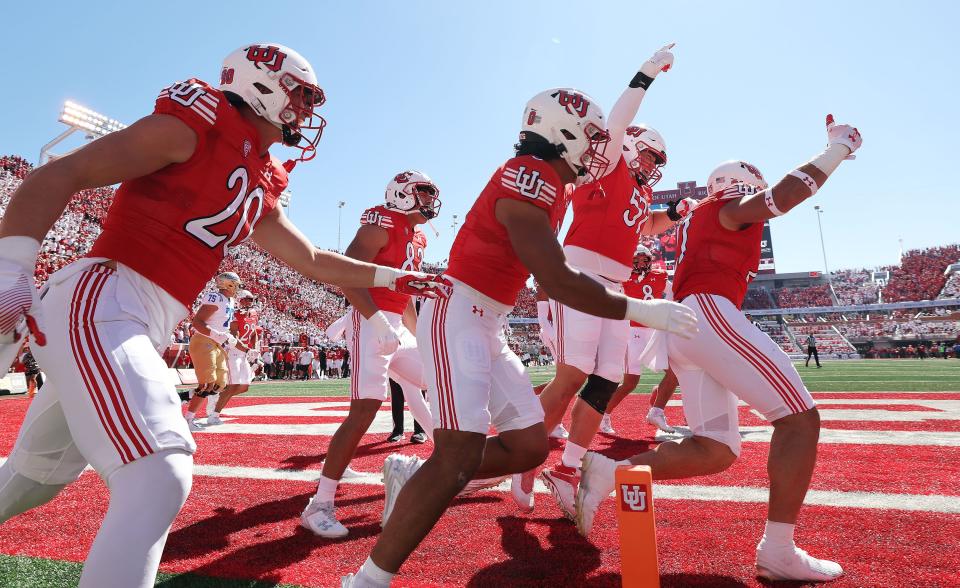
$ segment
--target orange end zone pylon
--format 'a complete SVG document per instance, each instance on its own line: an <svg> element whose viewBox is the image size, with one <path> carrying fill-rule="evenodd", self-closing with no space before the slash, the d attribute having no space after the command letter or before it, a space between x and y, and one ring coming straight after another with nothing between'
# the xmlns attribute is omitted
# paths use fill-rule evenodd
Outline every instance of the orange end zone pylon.
<svg viewBox="0 0 960 588"><path fill-rule="evenodd" d="M620 540L622 586L626 588L660 588L655 519L652 490L652 474L649 466L619 466L615 474L616 501L618 512L618 521Z"/></svg>

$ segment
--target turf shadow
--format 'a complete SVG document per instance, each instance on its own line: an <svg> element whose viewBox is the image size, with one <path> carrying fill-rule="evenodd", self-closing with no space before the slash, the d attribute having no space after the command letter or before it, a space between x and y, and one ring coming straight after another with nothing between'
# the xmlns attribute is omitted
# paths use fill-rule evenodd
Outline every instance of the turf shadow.
<svg viewBox="0 0 960 588"><path fill-rule="evenodd" d="M329 540L314 537L308 530L299 527L299 516L312 495L307 493L258 504L252 507L238 511L230 508L216 508L213 515L172 532L169 536L163 557L164 561L191 559L230 548L232 534L263 525L288 521L292 532L295 528L298 541L309 544L310 548ZM378 523L372 525L375 529L366 530L369 525L352 526L360 517L346 517L340 521L351 529L349 538L337 540L342 542L370 536L380 531ZM339 499L337 505L341 507L382 500L384 494L380 492L356 497ZM237 552L231 552L227 557L233 557Z"/></svg>
<svg viewBox="0 0 960 588"><path fill-rule="evenodd" d="M609 574L588 578L590 573L602 566L601 551L577 533L575 526L563 519L507 516L496 519L501 531L501 546L509 559L490 565L474 574L467 583L467 587L504 586L518 587L527 586L620 586L619 575ZM536 532L536 527L546 527L545 548Z"/></svg>

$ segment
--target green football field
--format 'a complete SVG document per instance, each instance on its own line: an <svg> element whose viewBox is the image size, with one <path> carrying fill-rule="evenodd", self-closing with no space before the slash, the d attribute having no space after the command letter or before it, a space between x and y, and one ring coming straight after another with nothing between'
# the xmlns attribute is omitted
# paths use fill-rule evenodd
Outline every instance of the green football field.
<svg viewBox="0 0 960 588"><path fill-rule="evenodd" d="M925 360L874 360L825 362L823 369L805 368L801 362L796 365L809 390L816 392L960 392L960 360L929 359ZM21 588L39 588L76 586L81 570L81 564L50 559L4 555L0 555L0 585ZM318 381L255 383L246 396L346 396L348 392L348 379ZM167 587L260 587L289 585L258 582L253 580L230 580L187 574L160 574L156 585ZM531 368L530 374L534 385L549 380L554 368ZM660 379L660 373L643 374L638 393L647 393ZM62 528L61 533L70 533L72 529Z"/></svg>

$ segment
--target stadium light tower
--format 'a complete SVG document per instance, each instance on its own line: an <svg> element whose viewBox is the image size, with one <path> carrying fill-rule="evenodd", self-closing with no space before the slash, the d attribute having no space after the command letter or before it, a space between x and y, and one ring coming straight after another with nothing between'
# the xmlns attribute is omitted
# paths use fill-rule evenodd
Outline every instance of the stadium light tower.
<svg viewBox="0 0 960 588"><path fill-rule="evenodd" d="M340 252L342 251L341 246L341 232L342 214L342 210L345 205L345 201L338 201L338 228L337 247L337 251Z"/></svg>
<svg viewBox="0 0 960 588"><path fill-rule="evenodd" d="M822 228L821 217L824 211L818 204L814 208L817 214L818 227L824 263L825 274L827 278L828 283L832 282L828 268L823 235Z"/></svg>
<svg viewBox="0 0 960 588"><path fill-rule="evenodd" d="M67 155L80 147L58 155L51 152L52 148L76 132L83 132L87 141L92 141L111 133L126 128L124 123L108 117L69 100L64 103L58 121L68 126L66 130L44 146L41 151L39 164L42 165L53 159Z"/></svg>
<svg viewBox="0 0 960 588"><path fill-rule="evenodd" d="M453 213L452 218L452 231L455 237L456 233L458 224L458 215Z"/></svg>

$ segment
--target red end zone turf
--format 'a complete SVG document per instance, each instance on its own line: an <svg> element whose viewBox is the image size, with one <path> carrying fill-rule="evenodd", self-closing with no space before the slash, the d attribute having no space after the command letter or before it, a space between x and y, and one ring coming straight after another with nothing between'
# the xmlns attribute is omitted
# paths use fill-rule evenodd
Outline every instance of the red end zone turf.
<svg viewBox="0 0 960 588"><path fill-rule="evenodd" d="M355 570L364 560L377 537L384 490L379 485L342 483L337 497L340 519L352 532L345 541L320 540L298 526L298 515L316 487L311 481L197 475L192 492L171 533L161 568L165 571L321 586L336 586L340 575ZM619 558L613 501L608 501L598 514L594 534L586 541L563 519L549 494L537 494L537 508L531 516L518 515L506 493L489 491L458 500L404 567L397 586L619 586ZM899 511L895 501L887 508L846 508L814 505L803 508L797 542L816 556L835 558L845 567L848 575L829 586L955 586L960 513ZM721 475L670 484L681 499L657 499L657 523L663 586L758 586L753 576L753 550L762 530L766 506L760 502L682 500L683 486L765 487L766 442L745 443L741 461ZM823 444L813 487L817 489L912 495L940 494L958 497L956 482L960 477L960 447ZM106 489L95 475L89 472L50 503L0 525L0 553L82 561L106 509ZM278 477L304 468L317 475L330 437L313 435L266 435L203 433L198 436L197 466L219 465L281 470ZM647 406L646 397L629 397L614 416L618 431L644 438L636 440L599 436L594 447L612 456L629 455L650 445L652 429L641 421ZM355 470L377 471L386 455L398 449L427 456L430 446L385 444L383 434L365 436ZM0 403L0 454L8 454L27 401L13 400ZM328 416L268 416L236 417L236 423L303 424L329 422ZM318 403L318 398L245 398L236 405ZM671 406L668 416L678 422L682 413ZM878 431L894 423L869 423ZM910 404L922 407L924 398L910 398ZM548 463L560 458L556 447ZM927 428L939 431L939 421Z"/></svg>

